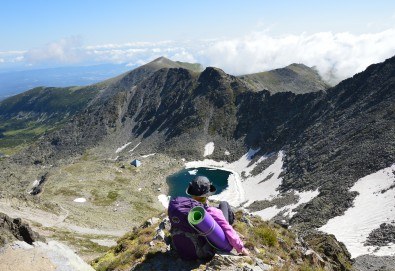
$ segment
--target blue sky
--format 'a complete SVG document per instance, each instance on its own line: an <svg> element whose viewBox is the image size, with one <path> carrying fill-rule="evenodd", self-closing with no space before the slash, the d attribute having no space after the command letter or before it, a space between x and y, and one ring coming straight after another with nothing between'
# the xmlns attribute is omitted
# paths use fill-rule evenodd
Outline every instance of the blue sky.
<svg viewBox="0 0 395 271"><path fill-rule="evenodd" d="M305 62L310 66L318 65L302 51L313 50L320 46L328 48L322 53L317 52L317 63L322 57L339 59L325 64L322 73L336 73L336 69L328 72L329 67L337 64L344 55L341 50L346 50L347 57L363 57L363 63L358 63L352 73L364 66L370 61L379 61L395 53L393 44L395 27L395 1L338 1L256 1L252 0L226 1L221 0L213 1L203 0L197 1L160 1L148 0L144 1L118 0L111 1L75 0L18 0L1 0L0 5L0 70L15 66L26 67L41 67L69 65L87 65L101 63L112 63L141 64L159 55L164 55L177 60L201 62L205 65L216 65L229 72L238 73L253 72L277 67L295 62ZM278 57L286 51L285 46L299 47L295 57ZM247 58L245 61L254 61L250 66L236 56ZM265 43L269 43L271 55L264 52L267 48ZM347 48L352 47L355 51L341 47L343 42ZM260 58L254 59L254 49ZM346 41L342 42L343 34L347 34ZM229 56L222 64L219 59ZM283 51L272 48L281 47ZM340 65L339 69L348 69Z"/></svg>
<svg viewBox="0 0 395 271"><path fill-rule="evenodd" d="M395 1L357 1L353 0L343 1L247 1L213 0L185 1L156 1L150 0L142 1L120 0L111 1L89 0L58 0L54 1L46 0L2 0L0 12L0 35L2 39L0 50L24 50L66 37L75 36L81 37L86 44L121 43L135 41L149 41L216 38L221 37L236 37L253 31L270 29L273 34L298 34L304 32L311 33L325 31L341 32L346 31L357 34L367 31L380 31L394 25L395 7Z"/></svg>

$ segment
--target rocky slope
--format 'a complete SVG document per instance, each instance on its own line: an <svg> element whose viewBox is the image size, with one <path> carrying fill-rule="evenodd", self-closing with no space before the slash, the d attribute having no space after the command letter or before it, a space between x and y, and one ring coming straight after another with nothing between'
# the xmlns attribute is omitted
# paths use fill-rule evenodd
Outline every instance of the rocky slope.
<svg viewBox="0 0 395 271"><path fill-rule="evenodd" d="M250 256L239 256L232 252L228 254L217 254L208 261L182 261L171 247L171 238L169 234L169 220L163 213L160 218L153 218L120 239L117 245L101 257L91 263L96 270L235 270L288 270L353 270L349 256L343 244L337 242L333 236L323 235L318 233L309 235L302 238L276 224L265 222L258 218L241 212L237 212L234 227L241 235L246 247L251 251Z"/></svg>
<svg viewBox="0 0 395 271"><path fill-rule="evenodd" d="M360 178L394 164L395 158L395 58L391 58L383 63L372 65L365 71L353 77L342 82L314 101L318 105L308 113L315 118L298 137L288 144L286 161L287 173L284 177L283 186L284 191L294 188L299 189L320 189L320 195L301 210L293 219L293 223L304 221L316 226L320 226L329 217L340 215L347 208L351 206L355 193L348 192L349 188Z"/></svg>
<svg viewBox="0 0 395 271"><path fill-rule="evenodd" d="M282 187L283 192L295 189L300 191L320 189L320 195L309 204L300 209L299 214L292 219L292 223L306 223L316 227L322 225L327 219L340 214L352 204L353 194L347 191L355 181L371 172L387 166L395 161L394 138L394 57L382 63L370 66L366 71L355 76L326 91L297 94L290 92L271 93L267 91L253 92L244 81L215 68L207 68L201 73L182 68L172 68L179 64L160 59L139 68L110 83L94 102L83 112L77 115L62 129L47 135L34 146L14 157L15 161L26 164L39 163L56 163L60 159L83 153L85 149L99 145L112 149L126 142L140 142L147 152L163 152L181 157L197 159L201 157L204 144L210 140L216 143L216 150L211 157L215 159L236 159L244 153L246 147L261 147L261 154L285 149L286 153L284 181ZM224 149L232 149L232 155L224 157Z"/></svg>
<svg viewBox="0 0 395 271"><path fill-rule="evenodd" d="M29 244L31 244L36 241L43 240L39 235L32 230L28 224L24 222L20 219L13 219L6 215L0 212L0 247L1 247L8 243L18 240L23 241Z"/></svg>
<svg viewBox="0 0 395 271"><path fill-rule="evenodd" d="M94 153L97 160L108 158L118 147L130 143L117 154L117 161L127 161L136 144L147 153L162 153L171 157L201 160L206 142L215 142L215 149L210 159L233 161L239 159L250 148L261 149L257 156L282 150L285 154L281 193L288 194L293 191L318 190L319 194L313 200L298 207L296 214L290 219L290 223L302 231L322 226L331 218L343 214L353 203L356 193L348 191L359 178L389 166L395 162L395 56L382 63L372 65L362 72L332 88L320 91L321 85L308 80L311 84L293 83L273 89L257 91L262 85L254 85L246 79L226 74L221 70L210 66L200 73L192 66L161 58L102 84L101 91L89 102L89 106L78 112L62 127L55 131L46 134L28 148L0 162L4 169L0 174L5 183L17 182L18 178L10 174L7 163L28 168L32 165L44 167L51 165L59 166L69 163L73 157L82 158L88 151ZM294 72L300 75L309 71L303 66L291 65L285 75ZM232 150L230 155L225 155L225 150Z"/></svg>
<svg viewBox="0 0 395 271"><path fill-rule="evenodd" d="M17 270L20 271L49 271L62 270L85 271L94 270L79 257L68 247L58 242L52 241L44 244L44 238L32 230L28 224L19 218L14 219L4 214L0 213L0 270L7 271Z"/></svg>

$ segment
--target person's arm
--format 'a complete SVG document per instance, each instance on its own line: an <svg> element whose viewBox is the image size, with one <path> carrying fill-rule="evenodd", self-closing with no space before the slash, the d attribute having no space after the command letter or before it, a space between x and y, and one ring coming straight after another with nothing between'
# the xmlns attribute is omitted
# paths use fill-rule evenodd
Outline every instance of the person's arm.
<svg viewBox="0 0 395 271"><path fill-rule="evenodd" d="M214 207L209 207L205 210L207 210L213 218L223 230L229 242L232 246L234 248L235 248L238 253L243 253L245 256L248 252L244 247L243 243L239 237L237 233L225 218L221 210L218 209Z"/></svg>

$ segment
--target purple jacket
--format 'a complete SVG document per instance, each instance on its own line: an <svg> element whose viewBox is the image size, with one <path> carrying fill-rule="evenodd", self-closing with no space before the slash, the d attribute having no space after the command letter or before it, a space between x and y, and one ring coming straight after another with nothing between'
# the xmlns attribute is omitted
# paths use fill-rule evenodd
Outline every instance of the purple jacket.
<svg viewBox="0 0 395 271"><path fill-rule="evenodd" d="M213 207L207 207L206 210L213 218L223 230L229 242L232 246L234 248L235 248L238 253L240 253L244 247L243 243L240 239L238 235L231 225L227 222L221 210L217 208Z"/></svg>

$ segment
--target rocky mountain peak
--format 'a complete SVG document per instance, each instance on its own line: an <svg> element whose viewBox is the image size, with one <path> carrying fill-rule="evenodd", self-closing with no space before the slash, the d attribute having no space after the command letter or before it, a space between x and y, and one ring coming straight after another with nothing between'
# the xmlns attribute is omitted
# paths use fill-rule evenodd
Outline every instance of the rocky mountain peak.
<svg viewBox="0 0 395 271"><path fill-rule="evenodd" d="M199 78L199 82L202 84L210 85L214 87L218 86L221 79L225 79L227 76L227 74L220 69L212 67L208 67L200 74Z"/></svg>
<svg viewBox="0 0 395 271"><path fill-rule="evenodd" d="M157 58L150 62L140 67L143 67L156 70L164 68L182 68L190 70L196 72L201 72L202 70L202 65L198 63L192 63L177 61L173 61L163 56Z"/></svg>
<svg viewBox="0 0 395 271"><path fill-rule="evenodd" d="M173 61L163 56L159 57L153 60L151 63L163 63L170 64L170 65L174 63Z"/></svg>

